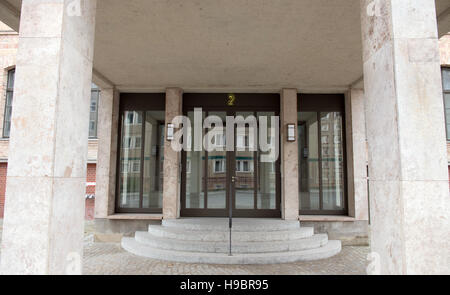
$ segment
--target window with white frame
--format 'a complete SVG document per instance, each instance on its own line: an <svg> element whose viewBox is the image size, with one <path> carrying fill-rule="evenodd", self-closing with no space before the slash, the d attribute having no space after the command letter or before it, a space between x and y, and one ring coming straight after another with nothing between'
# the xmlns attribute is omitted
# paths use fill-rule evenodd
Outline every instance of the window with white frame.
<svg viewBox="0 0 450 295"><path fill-rule="evenodd" d="M7 80L6 91L5 108L4 112L3 133L3 137L5 138L9 138L10 136L11 122L12 108L13 98L14 87L15 73L15 69L13 69L8 71Z"/></svg>
<svg viewBox="0 0 450 295"><path fill-rule="evenodd" d="M249 147L249 136L247 135L238 135L236 144L237 148L239 148L244 149Z"/></svg>
<svg viewBox="0 0 450 295"><path fill-rule="evenodd" d="M253 170L253 162L248 160L237 160L236 163L236 171L239 172L252 172Z"/></svg>
<svg viewBox="0 0 450 295"><path fill-rule="evenodd" d="M217 173L224 173L226 168L225 160L221 159L219 160L215 160L214 163L214 172Z"/></svg>
<svg viewBox="0 0 450 295"><path fill-rule="evenodd" d="M137 149L141 148L142 143L141 136L127 136L123 138L123 148L128 149Z"/></svg>
<svg viewBox="0 0 450 295"><path fill-rule="evenodd" d="M96 84L92 83L91 94L90 108L89 129L89 138L97 138L97 134L98 114L98 106L100 95L100 90Z"/></svg>
<svg viewBox="0 0 450 295"><path fill-rule="evenodd" d="M213 143L215 147L224 147L226 143L225 136L226 135L221 133L219 134L215 134L214 137L214 143Z"/></svg>

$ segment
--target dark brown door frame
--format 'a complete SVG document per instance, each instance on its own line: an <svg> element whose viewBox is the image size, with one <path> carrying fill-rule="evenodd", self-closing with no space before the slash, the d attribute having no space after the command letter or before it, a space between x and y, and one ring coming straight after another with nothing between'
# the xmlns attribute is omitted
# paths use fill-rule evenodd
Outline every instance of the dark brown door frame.
<svg viewBox="0 0 450 295"><path fill-rule="evenodd" d="M143 208L142 204L143 202L143 186L144 160L143 155L145 152L145 115L146 111L165 111L165 93L121 93L120 98L117 145L116 170L115 199L115 213L162 213L162 208ZM121 163L120 158L122 138L122 122L124 114L128 111L139 111L143 113L143 125L141 133L141 152L140 183L139 208L120 208L120 171Z"/></svg>
<svg viewBox="0 0 450 295"><path fill-rule="evenodd" d="M257 209L257 190L258 180L257 176L258 166L258 160L255 156L257 152L254 153L254 209L236 209L236 202L235 185L230 191L231 181L231 177L235 175L236 171L236 157L235 152L227 151L226 168L226 208L222 209L207 209L207 190L208 154L205 150L205 159L203 175L204 179L203 185L205 202L203 209L186 208L186 171L187 153L183 150L182 155L181 197L181 217L227 217L229 213L229 194L233 192L233 217L256 217L281 218L281 185L280 158L275 162L276 184L276 209ZM206 116L213 111L227 112L227 116L234 116L236 112L265 112L274 112L276 116L279 116L280 108L280 99L279 94L236 94L237 99L235 106L228 106L226 103L227 94L185 94L183 111L185 115L190 111L197 107L201 107Z"/></svg>
<svg viewBox="0 0 450 295"><path fill-rule="evenodd" d="M341 112L342 116L343 156L344 194L343 198L344 206L343 210L326 210L322 209L318 210L298 210L301 215L348 215L348 189L347 166L346 126L345 97L344 94L298 94L298 112L316 112L318 123L318 137L319 159L319 184L320 208L323 208L322 166L321 131L321 123L320 112ZM297 123L301 125L301 121Z"/></svg>

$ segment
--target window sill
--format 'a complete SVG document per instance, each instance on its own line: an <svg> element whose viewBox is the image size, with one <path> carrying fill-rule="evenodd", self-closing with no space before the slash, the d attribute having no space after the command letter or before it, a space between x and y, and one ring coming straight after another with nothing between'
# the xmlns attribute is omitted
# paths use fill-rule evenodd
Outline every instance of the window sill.
<svg viewBox="0 0 450 295"><path fill-rule="evenodd" d="M347 216L324 215L299 215L299 220L302 221L314 221L331 222L335 221L342 222L353 222L357 220L353 217Z"/></svg>
<svg viewBox="0 0 450 295"><path fill-rule="evenodd" d="M110 215L106 218L108 219L115 220L161 220L163 219L163 215L161 214L134 214L124 213L122 214L118 213L116 214Z"/></svg>
<svg viewBox="0 0 450 295"><path fill-rule="evenodd" d="M1 136L0 141L9 141L10 139L11 138L6 138L2 137Z"/></svg>

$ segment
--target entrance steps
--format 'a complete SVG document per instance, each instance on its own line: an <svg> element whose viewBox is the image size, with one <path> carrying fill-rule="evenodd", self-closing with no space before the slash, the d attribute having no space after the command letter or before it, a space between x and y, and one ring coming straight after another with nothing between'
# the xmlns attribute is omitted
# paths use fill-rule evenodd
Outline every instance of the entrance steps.
<svg viewBox="0 0 450 295"><path fill-rule="evenodd" d="M314 260L328 258L337 254L341 251L341 241L329 241L327 234L314 234L313 228L307 227L300 227L299 221L288 221L268 219L233 219L232 246L233 255L228 257L229 243L228 218L186 218L174 220L163 220L162 225L150 225L147 232L136 232L135 237L131 238L126 237L122 239L122 248L136 255L157 259L181 262L193 263L228 264L267 264Z"/></svg>

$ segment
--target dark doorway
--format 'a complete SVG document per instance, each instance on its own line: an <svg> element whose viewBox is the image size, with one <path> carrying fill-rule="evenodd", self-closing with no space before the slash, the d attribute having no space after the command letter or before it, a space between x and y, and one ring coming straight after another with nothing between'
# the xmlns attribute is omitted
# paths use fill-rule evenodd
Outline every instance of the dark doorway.
<svg viewBox="0 0 450 295"><path fill-rule="evenodd" d="M264 153L259 148L260 136L250 136L247 132L249 126L246 125L245 131L234 128L234 151L226 151L226 138L225 133L227 116L241 116L245 118L255 117L259 128L260 117L267 116L269 125L273 117L279 117L280 99L279 94L184 94L184 114L189 117L193 125L194 119L194 108L202 108L202 124L205 117L216 116L223 122L222 130L213 124L209 129L202 129L202 140L208 133L210 137L210 143L218 147L216 150L209 152L204 149L200 151L182 151L181 215L185 217L201 216L216 217L226 217L232 205L234 217L281 217L281 196L280 163L279 157L273 162L260 161ZM249 146L256 143L258 150L251 150ZM190 137L194 137L196 131L192 129ZM229 200L231 193L232 199L231 205ZM273 139L263 139L267 142ZM193 140L188 140L190 146Z"/></svg>

